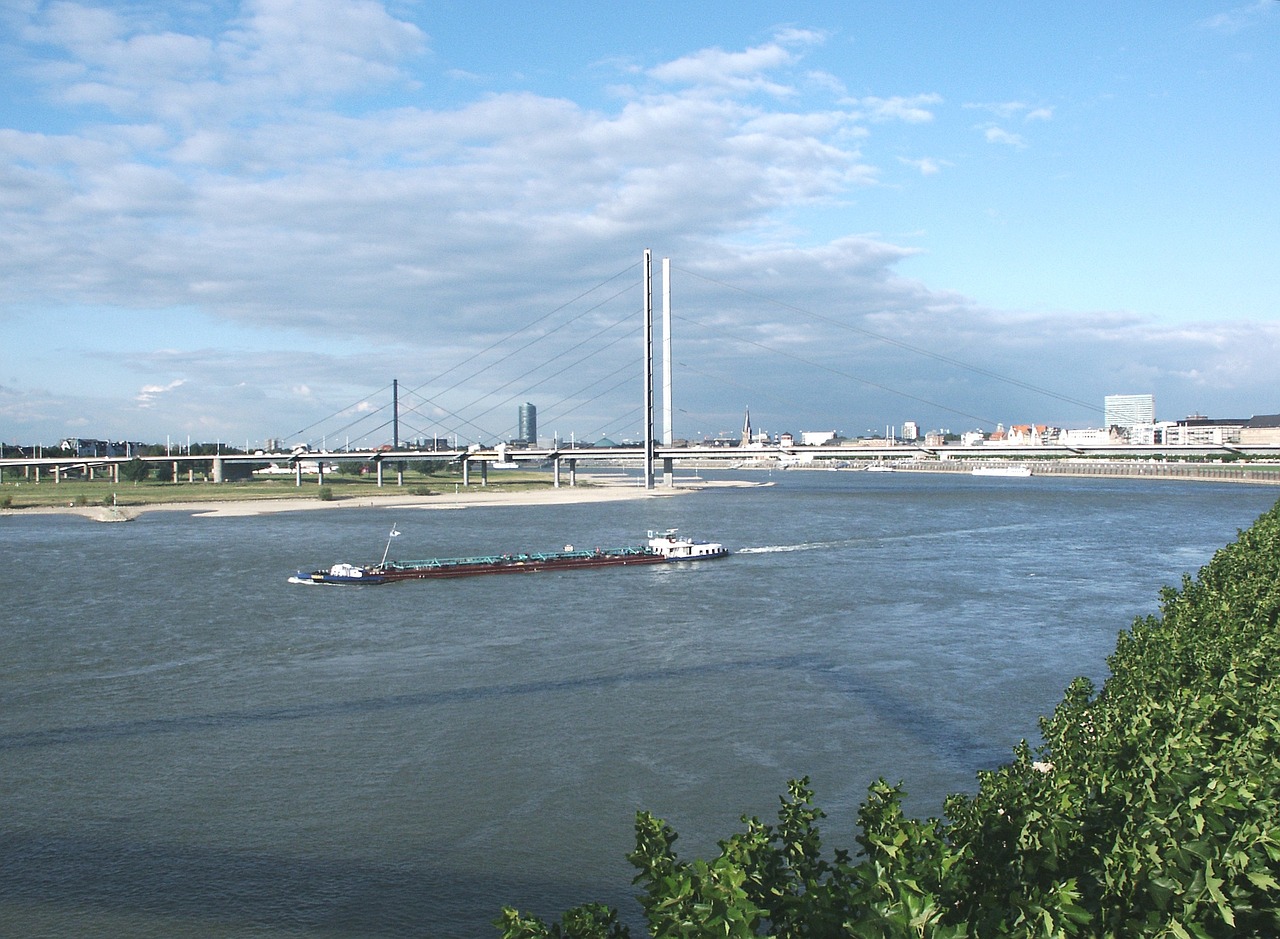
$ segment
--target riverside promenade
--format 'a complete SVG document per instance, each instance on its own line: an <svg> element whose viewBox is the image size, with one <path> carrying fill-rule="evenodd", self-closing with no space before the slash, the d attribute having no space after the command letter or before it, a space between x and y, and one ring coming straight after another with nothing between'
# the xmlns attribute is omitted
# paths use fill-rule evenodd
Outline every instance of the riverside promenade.
<svg viewBox="0 0 1280 939"><path fill-rule="evenodd" d="M1053 476L1190 480L1265 485L1280 485L1280 464L1230 463L1223 464L1120 460L989 459L967 458L962 459L886 461L875 465L898 472L933 472L969 474L976 469L1027 467L1034 476ZM816 464L802 464L788 469L832 469ZM865 471L867 466L843 466L839 471Z"/></svg>

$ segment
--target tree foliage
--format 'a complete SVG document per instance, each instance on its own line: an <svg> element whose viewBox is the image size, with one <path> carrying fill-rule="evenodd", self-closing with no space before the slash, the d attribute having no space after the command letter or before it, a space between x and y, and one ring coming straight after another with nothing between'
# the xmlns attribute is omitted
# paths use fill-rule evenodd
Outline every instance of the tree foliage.
<svg viewBox="0 0 1280 939"><path fill-rule="evenodd" d="M676 831L646 812L638 813L633 863L647 932L651 937L916 937L1169 937L1177 939L1280 935L1280 504L1216 555L1197 577L1162 593L1159 615L1139 619L1119 638L1103 688L1075 679L1052 715L1041 720L1041 746L1018 745L1009 764L980 774L977 794L949 796L942 819L916 820L903 814L901 789L876 781L858 815L857 854L824 848L808 779L791 782L774 825L744 817L744 830L721 842L717 859L685 861L675 854ZM556 925L506 909L497 924L504 939L619 939L630 934L613 909L592 903L566 912Z"/></svg>
<svg viewBox="0 0 1280 939"><path fill-rule="evenodd" d="M128 481L136 483L145 481L151 472L149 464L137 457L119 464L119 476Z"/></svg>

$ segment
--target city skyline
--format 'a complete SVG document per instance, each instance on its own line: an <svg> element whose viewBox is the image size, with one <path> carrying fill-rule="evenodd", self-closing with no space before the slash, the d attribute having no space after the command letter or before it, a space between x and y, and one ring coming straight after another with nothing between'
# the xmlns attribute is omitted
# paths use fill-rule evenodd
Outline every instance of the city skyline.
<svg viewBox="0 0 1280 939"><path fill-rule="evenodd" d="M512 405L537 395L542 426L564 437L637 433L641 251L673 260L677 436L733 430L748 399L759 426L879 426L887 413L957 430L1030 419L1076 428L1100 423L1099 400L1113 389L1150 389L1170 415L1278 412L1271 366L1280 351L1276 228L1280 3L1176 2L1139 8L904 4L870 9L801 1L780 22L774 5L756 2L656 11L570 3L539 11L493 5L255 1L212 6L33 2L0 10L0 272L0 440L97 436L122 439L286 437L333 412L353 420L381 405L377 391L394 376L420 393L422 430L510 435Z"/></svg>
<svg viewBox="0 0 1280 939"><path fill-rule="evenodd" d="M1175 445L1201 443L1194 428L1227 430L1248 426L1274 428L1280 420L1280 414L1253 413L1248 416L1216 417L1194 414L1179 418L1158 417L1153 395L1106 395L1102 412L1106 416L1098 427L1068 428L1033 421L1028 423L998 421L992 432L936 427L923 429L911 418L898 418L880 431L867 427L865 434L838 429L815 431L809 428L753 429L749 408L744 409L742 427L686 437L673 436L673 445L740 444L757 443L787 445L790 439L803 445L826 441L868 440L899 441L954 439L967 446L986 438L1003 442L1064 442L1068 440L1097 444L1118 442L1114 434L1128 435L1130 443L1147 445L1171 442ZM517 407L515 434L503 439L472 439L451 435L411 435L400 442L407 449L452 449L477 445L485 447L519 445L539 447L639 445L642 441L623 435L620 441L579 439L573 434L563 436L555 432L539 437L536 404L526 401ZM242 452L286 452L299 447L331 452L375 450L386 445L366 440L367 434L359 434L353 447L350 434L340 445L323 434L311 440L255 439L245 438ZM158 448L159 441L119 440L71 436L50 445L46 449L70 449L80 455L119 456L131 447ZM195 443L202 448L225 443L230 453L238 448L236 438L211 441L186 439L186 451ZM36 452L44 443L0 441L0 447L21 447ZM183 453L183 442L165 439L164 447ZM654 405L655 421L663 406L655 395ZM661 446L662 428L655 427L655 442ZM1185 428L1169 439L1165 437L1174 428ZM378 427L384 429L393 422L386 418Z"/></svg>

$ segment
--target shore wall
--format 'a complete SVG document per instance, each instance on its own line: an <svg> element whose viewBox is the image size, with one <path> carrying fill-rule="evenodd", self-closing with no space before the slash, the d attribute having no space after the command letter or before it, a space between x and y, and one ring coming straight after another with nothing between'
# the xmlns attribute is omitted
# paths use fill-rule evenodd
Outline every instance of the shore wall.
<svg viewBox="0 0 1280 939"><path fill-rule="evenodd" d="M1261 485L1280 485L1280 465L1234 464L1208 464L1144 461L1062 460L989 460L966 458L941 460L906 460L882 464L903 472L945 472L966 474L977 468L1029 467L1035 476L1057 476L1193 480ZM833 467L816 463L789 467L788 469L828 470ZM847 466L838 467L839 471L865 471L865 466Z"/></svg>

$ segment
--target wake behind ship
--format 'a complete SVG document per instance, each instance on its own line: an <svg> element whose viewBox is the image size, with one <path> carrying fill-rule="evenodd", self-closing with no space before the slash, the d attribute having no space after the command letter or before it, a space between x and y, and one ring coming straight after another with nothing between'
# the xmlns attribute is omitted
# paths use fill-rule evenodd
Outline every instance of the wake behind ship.
<svg viewBox="0 0 1280 939"><path fill-rule="evenodd" d="M560 552L540 552L456 558L441 558L412 561L388 561L385 553L382 562L366 565L342 563L308 573L299 571L288 580L293 584L375 585L404 580L460 577L504 573L534 573L542 571L636 565L649 565L723 558L730 553L722 544L681 537L673 529L662 533L649 532L645 545L575 551L570 545Z"/></svg>

